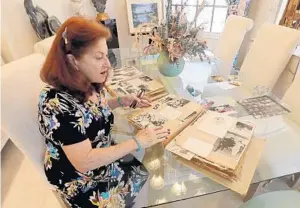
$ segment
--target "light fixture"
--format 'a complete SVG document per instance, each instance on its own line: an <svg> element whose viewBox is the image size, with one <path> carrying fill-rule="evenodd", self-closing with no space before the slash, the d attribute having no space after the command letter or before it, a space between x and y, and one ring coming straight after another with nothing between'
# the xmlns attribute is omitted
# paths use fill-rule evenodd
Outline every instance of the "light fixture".
<svg viewBox="0 0 300 208"><path fill-rule="evenodd" d="M165 182L163 178L162 179L161 175L153 175L153 176L150 181L150 184L153 189L162 189L164 186Z"/></svg>
<svg viewBox="0 0 300 208"><path fill-rule="evenodd" d="M187 190L186 186L185 185L183 181L181 184L177 182L172 186L171 192L172 190L172 193L176 195L177 196L179 196L183 194L186 194Z"/></svg>

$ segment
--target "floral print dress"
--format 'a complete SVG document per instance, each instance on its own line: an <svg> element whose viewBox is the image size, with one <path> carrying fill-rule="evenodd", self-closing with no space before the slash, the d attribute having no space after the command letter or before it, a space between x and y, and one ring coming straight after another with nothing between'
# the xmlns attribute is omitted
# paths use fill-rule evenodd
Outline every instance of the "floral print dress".
<svg viewBox="0 0 300 208"><path fill-rule="evenodd" d="M46 150L44 162L45 172L49 182L53 185L62 198L73 208L113 208L130 207L134 204L134 200L140 190L145 183L148 177L148 172L140 162L134 158L126 162L122 159L116 161L108 165L83 173L77 171L69 161L62 148L65 145L71 145L89 139L93 148L102 148L116 145L110 134L111 129L113 125L114 117L110 109L104 99L99 95L102 102L98 105L90 101L82 103L67 91L63 91L47 86L41 91L39 105L39 125L41 133L45 137Z"/></svg>

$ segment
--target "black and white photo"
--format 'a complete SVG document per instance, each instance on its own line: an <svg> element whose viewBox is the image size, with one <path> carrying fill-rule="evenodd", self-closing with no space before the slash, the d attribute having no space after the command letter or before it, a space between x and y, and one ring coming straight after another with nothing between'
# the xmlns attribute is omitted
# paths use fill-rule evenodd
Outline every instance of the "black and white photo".
<svg viewBox="0 0 300 208"><path fill-rule="evenodd" d="M249 143L249 140L232 133L227 133L225 137L223 138L218 138L214 145L213 151L232 159L239 160L241 155L244 151Z"/></svg>

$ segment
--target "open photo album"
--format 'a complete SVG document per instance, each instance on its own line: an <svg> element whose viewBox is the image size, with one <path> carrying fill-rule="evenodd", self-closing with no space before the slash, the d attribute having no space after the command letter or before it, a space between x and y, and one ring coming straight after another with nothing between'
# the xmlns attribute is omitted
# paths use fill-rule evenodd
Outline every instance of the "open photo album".
<svg viewBox="0 0 300 208"><path fill-rule="evenodd" d="M208 168L218 170L222 175L234 180L239 174L239 167L240 161L247 149L253 135L254 130L254 126L247 122L239 121L234 118L221 114L209 111L202 116L182 131L175 139L175 144L191 153L195 154L194 160L206 164Z"/></svg>
<svg viewBox="0 0 300 208"><path fill-rule="evenodd" d="M145 109L141 109L141 110L134 113L128 117L130 123L138 129L142 129L150 127L158 127L163 126L161 127L167 128L171 130L171 134L170 135L165 142L166 144L170 141L184 129L194 119L205 109L202 106L196 103L174 95L168 95L154 102L153 102L151 107Z"/></svg>

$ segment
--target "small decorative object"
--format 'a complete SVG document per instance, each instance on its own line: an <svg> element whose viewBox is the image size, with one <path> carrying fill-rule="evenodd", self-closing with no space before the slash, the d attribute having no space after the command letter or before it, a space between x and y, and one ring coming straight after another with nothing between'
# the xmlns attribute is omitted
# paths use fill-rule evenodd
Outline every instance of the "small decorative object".
<svg viewBox="0 0 300 208"><path fill-rule="evenodd" d="M196 58L201 60L205 59L209 61L209 57L206 55L205 51L207 48L206 42L202 40L199 35L204 29L203 25L196 26L198 25L196 23L199 15L203 9L207 1L198 2L196 6L196 12L194 18L189 23L185 9L188 1L186 0L184 4L181 8L175 8L175 12L172 13L172 0L167 0L166 13L166 19L156 23L158 25L152 28L149 44L144 50L145 55L160 53L158 60L158 66L160 73L165 76L172 77L176 76L182 72L184 67L185 62L183 58L184 56L187 58ZM138 31L137 34L141 34Z"/></svg>
<svg viewBox="0 0 300 208"><path fill-rule="evenodd" d="M109 19L110 19L107 13L105 13L106 6L107 0L92 0L92 2L94 6L95 7L97 12L98 12L96 20L100 22L101 21L105 21Z"/></svg>
<svg viewBox="0 0 300 208"><path fill-rule="evenodd" d="M62 24L61 23L58 19L57 17L53 16L52 16L48 18L48 22L49 30L50 30L52 35L55 34L56 34L57 30L59 29Z"/></svg>
<svg viewBox="0 0 300 208"><path fill-rule="evenodd" d="M38 37L40 40L47 38L51 36L48 26L47 22L48 16L46 12L44 10L37 6L33 5L33 4L32 0L24 0L24 5L27 15L29 16L30 22Z"/></svg>
<svg viewBox="0 0 300 208"><path fill-rule="evenodd" d="M244 107L247 112L255 118L258 119L276 116L285 114L290 112L289 110L279 103L279 102L267 95L262 95L264 96L254 97L239 101L238 103Z"/></svg>
<svg viewBox="0 0 300 208"><path fill-rule="evenodd" d="M156 23L163 18L163 14L161 0L127 0L128 19L129 25L129 29L131 34L134 34L139 26L142 24L149 23ZM147 32L151 32L151 28L148 28Z"/></svg>
<svg viewBox="0 0 300 208"><path fill-rule="evenodd" d="M71 0L70 4L71 3L72 12L74 16L85 16L86 14L85 10L84 9L84 5L83 0Z"/></svg>
<svg viewBox="0 0 300 208"><path fill-rule="evenodd" d="M251 1L252 0L226 0L229 8L228 9L228 16L231 15L247 16L249 9Z"/></svg>
<svg viewBox="0 0 300 208"><path fill-rule="evenodd" d="M39 39L45 39L55 34L57 30L61 25L60 21L55 17L51 15L50 19L48 15L41 7L37 6L34 5L32 0L24 0L24 5L26 12L30 19L31 24L35 31Z"/></svg>

